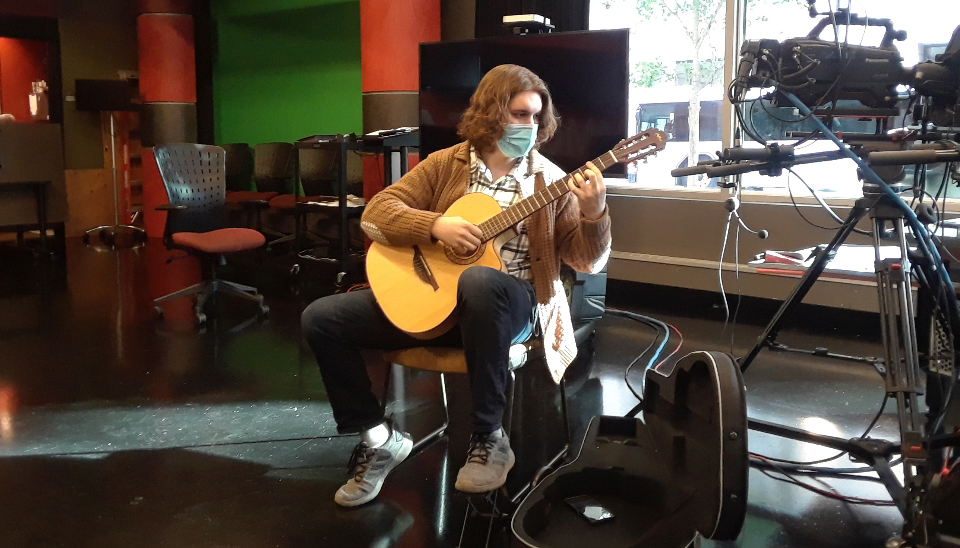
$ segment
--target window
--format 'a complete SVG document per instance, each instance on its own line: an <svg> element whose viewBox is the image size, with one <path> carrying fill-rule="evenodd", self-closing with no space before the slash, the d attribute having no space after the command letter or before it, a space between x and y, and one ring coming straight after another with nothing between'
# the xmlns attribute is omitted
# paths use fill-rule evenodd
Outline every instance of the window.
<svg viewBox="0 0 960 548"><path fill-rule="evenodd" d="M718 181L695 177L672 178L669 170L687 165L692 157L699 161L715 158L721 146L725 88L723 65L725 41L735 34L726 30L727 6L738 0L592 0L590 7L591 29L631 28L631 71L630 108L634 114L629 126L639 131L653 127L666 131L671 139L664 150L646 164L639 164L628 178L638 185L668 188L715 188ZM901 0L820 0L815 4L820 13L842 8L871 19L890 18L895 29L906 31L907 39L896 43L906 69L943 51L957 25L956 17L942 15L955 13L955 0L915 0L906 11ZM744 39L783 39L806 36L821 18L809 18L806 0L744 0ZM813 128L811 122L792 123L801 118L793 107L772 105L769 101L746 102L742 108L745 122L763 138L773 142L792 143ZM861 191L854 164L847 159L795 167L796 173L826 197L860 197ZM810 192L794 176L768 177L753 173L742 177L743 188L764 193L806 195ZM884 27L841 26L836 29L840 41L868 46L880 45ZM849 133L873 133L878 129L875 121L846 117L834 120L834 129ZM796 153L834 150L834 144L823 139L806 142ZM907 103L905 87L898 117L887 119L887 128L901 127ZM834 28L830 25L820 34L824 40L834 40ZM932 171L925 176L938 186L941 176ZM856 101L838 103L838 107L860 105ZM762 146L746 138L743 146ZM960 190L951 187L949 196L960 195ZM757 98L761 92L755 89L748 98ZM914 176L908 171L908 181Z"/></svg>
<svg viewBox="0 0 960 548"><path fill-rule="evenodd" d="M628 178L644 186L716 188L716 181L670 177L669 170L686 165L690 157L702 159L712 158L720 147L726 0L702 0L692 3L651 2L644 0L593 0L590 9L591 29L630 28L631 34L629 102L634 118L628 126L638 132L653 127L666 131L670 140L659 154L629 171Z"/></svg>

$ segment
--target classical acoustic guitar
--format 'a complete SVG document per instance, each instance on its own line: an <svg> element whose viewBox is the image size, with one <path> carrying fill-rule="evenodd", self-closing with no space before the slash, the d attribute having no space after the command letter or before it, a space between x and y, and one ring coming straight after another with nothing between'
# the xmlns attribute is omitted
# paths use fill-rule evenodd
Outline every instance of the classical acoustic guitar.
<svg viewBox="0 0 960 548"><path fill-rule="evenodd" d="M490 196L482 193L468 193L452 204L443 216L459 216L482 229L481 245L468 255L461 254L440 242L425 245L395 246L373 243L366 256L367 276L376 299L389 320L400 329L417 338L428 339L444 334L456 321L455 310L458 280L462 272L471 266L480 265L502 270L500 248L517 234L511 229L524 219L569 191L568 183L576 173L586 170L586 165L505 209ZM622 141L608 152L593 160L593 164L602 171L617 163L630 162L652 155L664 148L667 136L660 130L650 129Z"/></svg>

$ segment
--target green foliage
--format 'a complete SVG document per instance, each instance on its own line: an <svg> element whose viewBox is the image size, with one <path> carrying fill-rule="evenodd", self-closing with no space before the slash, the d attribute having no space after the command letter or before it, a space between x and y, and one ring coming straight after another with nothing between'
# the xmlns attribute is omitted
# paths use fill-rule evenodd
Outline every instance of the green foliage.
<svg viewBox="0 0 960 548"><path fill-rule="evenodd" d="M701 22L705 24L711 24L718 18L722 19L725 15L725 6L728 0L606 0L602 3L607 10L615 5L625 3L633 3L638 14L647 21L658 17L673 16L684 22L692 17L694 13L699 13ZM792 4L802 7L806 6L805 0L747 0L748 9L764 5L773 5Z"/></svg>
<svg viewBox="0 0 960 548"><path fill-rule="evenodd" d="M654 61L642 61L635 64L630 76L630 83L635 86L649 88L664 82L670 82L682 85L693 85L692 61L679 61L672 68L658 59ZM722 59L715 58L701 60L700 88L721 82L723 63Z"/></svg>
<svg viewBox="0 0 960 548"><path fill-rule="evenodd" d="M656 16L690 17L695 13L699 13L701 20L706 20L714 18L718 12L723 13L720 7L726 5L726 0L635 0L637 13L648 20Z"/></svg>
<svg viewBox="0 0 960 548"><path fill-rule="evenodd" d="M664 81L668 81L672 80L673 74L669 72L665 64L658 60L653 62L643 61L636 63L630 77L630 83L634 86L648 88L652 87Z"/></svg>

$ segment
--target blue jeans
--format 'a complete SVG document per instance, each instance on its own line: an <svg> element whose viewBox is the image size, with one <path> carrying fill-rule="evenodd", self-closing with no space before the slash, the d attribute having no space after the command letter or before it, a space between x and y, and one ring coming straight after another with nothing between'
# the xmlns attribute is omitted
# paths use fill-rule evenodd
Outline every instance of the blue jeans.
<svg viewBox="0 0 960 548"><path fill-rule="evenodd" d="M465 355L472 400L474 431L487 434L501 427L505 407L510 345L529 339L535 320L536 293L530 283L491 268L477 266L466 269L460 277L457 294L458 324L444 335L428 341L416 339L395 327L384 315L370 289L332 295L316 300L304 310L301 320L303 334L316 357L340 433L356 433L375 426L383 420L380 403L372 391L371 381L360 353L360 349L393 350L421 346L463 347Z"/></svg>

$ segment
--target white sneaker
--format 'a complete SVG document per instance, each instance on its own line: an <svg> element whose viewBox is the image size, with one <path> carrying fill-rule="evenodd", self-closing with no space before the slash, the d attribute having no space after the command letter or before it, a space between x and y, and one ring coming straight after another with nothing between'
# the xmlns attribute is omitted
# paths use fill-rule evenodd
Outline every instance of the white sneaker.
<svg viewBox="0 0 960 548"><path fill-rule="evenodd" d="M471 436L467 462L459 471L455 485L456 490L471 493L483 493L497 489L505 483L508 474L515 462L515 456L509 444L509 440L502 428L490 434L475 434Z"/></svg>
<svg viewBox="0 0 960 548"><path fill-rule="evenodd" d="M381 446L374 448L369 447L364 441L356 446L347 467L354 476L335 493L335 502L341 506L352 507L364 504L374 499L379 493L384 481L389 473L404 460L409 456L413 446L412 440L408 434L395 429L390 423L391 430L389 439Z"/></svg>

